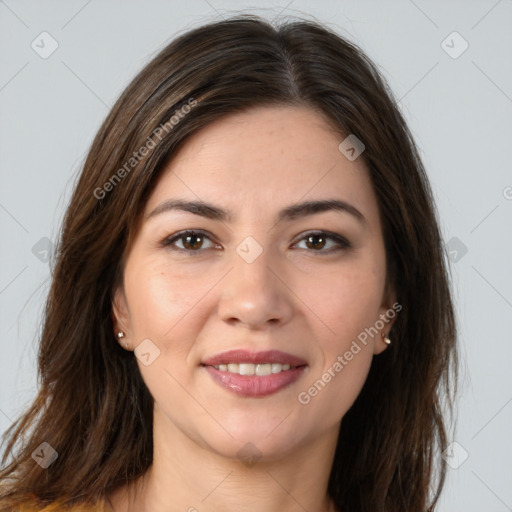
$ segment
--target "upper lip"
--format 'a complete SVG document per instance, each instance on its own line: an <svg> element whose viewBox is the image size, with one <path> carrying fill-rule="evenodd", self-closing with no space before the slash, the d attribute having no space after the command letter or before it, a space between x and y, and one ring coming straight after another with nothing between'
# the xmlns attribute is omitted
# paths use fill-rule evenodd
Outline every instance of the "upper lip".
<svg viewBox="0 0 512 512"><path fill-rule="evenodd" d="M202 361L202 364L208 366L217 366L222 364L237 363L251 363L256 364L273 363L288 364L291 366L302 366L307 365L306 361L298 357L291 354L276 350L258 351L258 352L241 349L237 349L220 353Z"/></svg>

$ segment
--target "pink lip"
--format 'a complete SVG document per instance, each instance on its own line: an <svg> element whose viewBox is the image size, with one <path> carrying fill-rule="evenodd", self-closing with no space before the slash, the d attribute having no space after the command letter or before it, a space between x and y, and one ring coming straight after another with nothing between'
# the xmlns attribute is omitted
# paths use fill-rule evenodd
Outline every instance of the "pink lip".
<svg viewBox="0 0 512 512"><path fill-rule="evenodd" d="M218 354L203 361L202 364L206 366L217 366L221 364L238 363L251 363L256 364L271 363L290 364L290 366L302 366L307 365L306 361L296 356L283 352L275 350L252 352L245 350L240 349L236 350L232 350Z"/></svg>
<svg viewBox="0 0 512 512"><path fill-rule="evenodd" d="M264 397L280 391L300 378L307 366L306 362L301 358L282 352L273 350L258 352L251 352L244 350L232 350L217 355L205 360L202 365L216 383L237 395L243 397ZM292 368L279 373L266 376L252 376L240 375L214 368L220 365L229 363L251 363L255 364L272 363L289 364Z"/></svg>

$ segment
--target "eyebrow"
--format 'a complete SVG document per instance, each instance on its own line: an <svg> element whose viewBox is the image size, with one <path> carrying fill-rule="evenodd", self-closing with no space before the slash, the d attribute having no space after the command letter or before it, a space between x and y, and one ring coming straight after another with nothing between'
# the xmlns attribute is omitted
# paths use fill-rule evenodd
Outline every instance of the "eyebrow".
<svg viewBox="0 0 512 512"><path fill-rule="evenodd" d="M276 222L293 220L315 214L330 211L336 211L350 214L359 221L363 223L368 223L363 214L354 206L344 201L336 199L327 199L325 200L314 200L293 204L279 211L276 218ZM202 201L191 201L176 199L170 199L161 203L152 211L146 216L146 220L156 216L165 212L174 211L183 211L191 213L211 219L226 222L231 222L235 219L232 213L212 204Z"/></svg>

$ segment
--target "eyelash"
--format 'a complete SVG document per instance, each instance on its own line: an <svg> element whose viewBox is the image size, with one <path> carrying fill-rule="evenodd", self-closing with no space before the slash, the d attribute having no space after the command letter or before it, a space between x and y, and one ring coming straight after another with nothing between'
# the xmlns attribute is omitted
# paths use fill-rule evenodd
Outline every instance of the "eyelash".
<svg viewBox="0 0 512 512"><path fill-rule="evenodd" d="M343 237L334 233L327 231L316 231L308 231L303 236L295 245L305 240L311 236L319 236L326 239L334 240L338 245L338 247L330 248L327 250L323 250L305 249L311 252L321 255L325 255L351 248L350 242ZM174 242L182 239L190 235L200 235L203 239L207 238L213 243L212 238L205 231L199 230L185 230L164 239L160 244L163 247L165 247L175 251L187 253L192 256L205 250L201 248L196 250L181 248L173 246Z"/></svg>

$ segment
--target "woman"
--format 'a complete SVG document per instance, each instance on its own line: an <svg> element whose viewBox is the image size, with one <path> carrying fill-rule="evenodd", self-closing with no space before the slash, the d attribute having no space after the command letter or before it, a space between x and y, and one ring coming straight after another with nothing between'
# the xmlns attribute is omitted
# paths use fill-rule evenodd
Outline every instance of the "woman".
<svg viewBox="0 0 512 512"><path fill-rule="evenodd" d="M430 187L410 133L377 69L358 48L319 24L301 21L275 27L256 16L240 16L191 30L168 45L136 77L116 103L93 142L65 218L46 312L39 356L41 390L31 407L9 431L3 461L1 510L37 510L190 511L424 511L433 510L444 484L445 469L439 456L448 443L445 404L452 406L456 372L454 316L442 245Z"/></svg>

